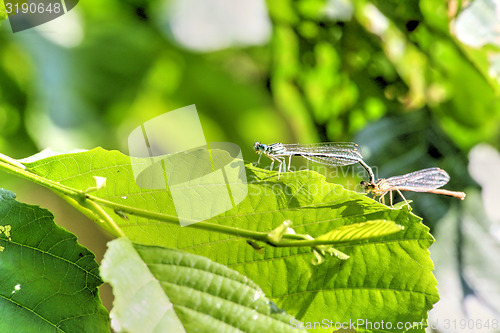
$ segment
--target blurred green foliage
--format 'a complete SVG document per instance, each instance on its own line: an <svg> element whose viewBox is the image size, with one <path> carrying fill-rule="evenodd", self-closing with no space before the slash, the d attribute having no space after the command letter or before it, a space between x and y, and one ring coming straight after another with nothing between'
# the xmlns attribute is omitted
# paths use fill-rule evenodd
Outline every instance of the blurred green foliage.
<svg viewBox="0 0 500 333"><path fill-rule="evenodd" d="M267 7L272 29L269 41L263 45L225 48L210 52L198 52L182 46L173 36L168 16L168 1L111 1L101 2L89 0L78 4L73 21L81 33L75 33L69 44L56 41L42 27L15 34L9 32L7 23L3 23L0 38L0 151L14 157L24 157L49 146L56 148L91 148L98 146L127 152L127 137L131 130L143 122L180 107L196 103L207 141L231 141L240 145L247 160L255 160L252 144L256 140L267 143L280 142L356 141L363 146L367 161L377 169L380 177L401 174L425 167L442 166L452 175L451 188L461 189L470 182L466 171L467 151L481 141L498 146L500 107L498 97L499 83L488 76L488 53L484 50L476 50L459 43L450 30L457 11L452 2L436 4L428 0L400 2L394 1L267 1Z"/></svg>
<svg viewBox="0 0 500 333"><path fill-rule="evenodd" d="M351 140L354 135L381 118L427 112L429 122L437 125L462 152L483 141L494 143L497 138L500 113L497 82L489 78L486 54L471 50L457 42L448 29L453 18L444 2L437 6L431 1L385 2L352 1L351 13L339 18L337 11L340 1L279 1L267 2L273 29L270 41L267 45L198 53L183 48L172 39L159 17L160 2L125 1L85 2L77 6L84 40L72 47L63 47L49 40L36 29L24 34L9 34L6 28L1 35L1 99L2 151L12 153L8 141L21 140L28 144L23 152L15 148L17 156L37 150L30 144L33 139L40 149L55 140L41 140L38 136L48 122L75 140L69 141L88 148L98 145L126 150L125 141L128 131L147 119L185 105L197 104L208 140L232 141L241 144L249 155L252 140L296 142ZM401 142L408 150L418 142Z"/></svg>

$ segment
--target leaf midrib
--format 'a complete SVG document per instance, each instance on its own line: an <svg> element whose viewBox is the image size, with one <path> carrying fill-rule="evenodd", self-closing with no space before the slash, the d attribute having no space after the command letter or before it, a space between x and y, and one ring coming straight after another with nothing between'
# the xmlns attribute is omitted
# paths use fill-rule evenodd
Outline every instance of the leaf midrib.
<svg viewBox="0 0 500 333"><path fill-rule="evenodd" d="M429 294L422 291L406 290L392 288L386 287L385 288L381 287L337 287L339 288L324 289L312 290L308 290L297 292L281 295L275 296L277 295L270 296L270 298L284 298L292 296L322 292L333 292L349 290L366 290L370 291L372 290L377 291L379 290L383 292L390 292L413 293L420 294L426 296L432 297L436 297L435 295Z"/></svg>

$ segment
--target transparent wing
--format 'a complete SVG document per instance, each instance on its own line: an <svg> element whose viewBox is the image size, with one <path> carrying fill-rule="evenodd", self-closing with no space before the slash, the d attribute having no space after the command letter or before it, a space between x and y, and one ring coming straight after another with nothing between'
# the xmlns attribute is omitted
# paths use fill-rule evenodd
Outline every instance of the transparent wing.
<svg viewBox="0 0 500 333"><path fill-rule="evenodd" d="M357 144L350 142L323 142L325 143L307 144L277 144L272 147L274 154L284 156L300 156L317 163L335 166L343 166L358 163L362 158L361 152Z"/></svg>
<svg viewBox="0 0 500 333"><path fill-rule="evenodd" d="M446 171L439 168L429 168L409 173L404 175L391 177L386 179L390 186L409 187L413 189L411 190L416 192L423 191L430 189L435 189L447 184L449 180L449 176Z"/></svg>
<svg viewBox="0 0 500 333"><path fill-rule="evenodd" d="M344 166L354 164L359 162L359 158L342 155L334 156L335 155L329 156L320 156L308 155L304 155L300 154L302 155L298 155L316 163L332 166Z"/></svg>
<svg viewBox="0 0 500 333"><path fill-rule="evenodd" d="M293 151L300 151L328 152L333 150L350 151L355 151L360 152L360 147L356 143L350 142L320 142L322 143L302 144L280 144L288 150Z"/></svg>

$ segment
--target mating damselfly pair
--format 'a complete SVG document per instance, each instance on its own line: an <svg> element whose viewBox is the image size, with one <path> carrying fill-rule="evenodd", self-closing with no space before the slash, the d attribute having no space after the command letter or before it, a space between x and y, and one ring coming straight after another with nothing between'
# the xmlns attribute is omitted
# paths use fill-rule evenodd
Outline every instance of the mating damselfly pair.
<svg viewBox="0 0 500 333"><path fill-rule="evenodd" d="M449 175L443 170L439 168L430 168L417 171L404 175L391 177L386 179L378 179L376 182L372 169L364 161L357 144L350 142L345 143L329 142L314 144L287 144L277 143L266 145L255 141L254 146L255 151L260 154L257 164L258 164L263 153L272 160L271 169L272 169L275 161L279 163L278 170L278 180L282 170L290 171L291 158L294 156L299 156L320 164L331 166L345 166L360 163L369 174L369 182L363 181L360 183L366 191L380 197L378 202L381 202L386 194L390 192L390 203L392 207L392 191L397 191L401 196L408 206L409 205L401 191L426 192L456 197L462 200L465 198L465 193L445 190L438 188L448 183L449 179ZM285 157L288 157L288 167L286 167Z"/></svg>

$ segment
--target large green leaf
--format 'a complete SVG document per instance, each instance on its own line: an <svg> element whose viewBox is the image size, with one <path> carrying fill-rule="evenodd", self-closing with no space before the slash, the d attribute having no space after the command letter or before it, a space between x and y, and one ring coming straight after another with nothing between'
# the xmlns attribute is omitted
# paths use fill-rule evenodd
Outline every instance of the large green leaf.
<svg viewBox="0 0 500 333"><path fill-rule="evenodd" d="M327 319L337 322L363 317L372 322L419 322L426 318L426 313L438 299L432 263L429 257L428 248L434 240L420 219L405 209L391 209L361 194L346 190L341 186L325 182L324 177L315 172L303 171L292 173L282 173L278 181L276 173L248 166L248 195L239 205L209 220L213 223L248 230L271 231L286 220L291 220L295 232L316 237L342 226L374 220L388 220L404 227L403 231L387 236L355 241L336 247L351 258L343 261L333 258L318 266L311 265L312 253L310 248L276 248L267 246L261 251L255 251L244 239L219 233L198 230L132 216L117 215L112 209L106 209L133 242L175 248L205 256L245 275L258 284L267 296L290 314L304 321ZM28 170L65 185L83 190L95 186L94 176L107 177L107 186L93 194L114 202L175 216L175 208L168 190L143 189L137 186L134 179L129 157L115 151L108 151L98 148L87 152L55 156L27 163ZM193 171L185 168L186 174Z"/></svg>
<svg viewBox="0 0 500 333"><path fill-rule="evenodd" d="M102 277L113 286L115 298L114 308L111 314L114 329L132 332L270 332L292 332L289 323L292 318L266 299L260 288L247 278L236 272L222 265L200 256L166 248L133 244L127 239L121 238L108 243L109 248L105 256L101 270ZM141 304L141 311L137 312L137 304Z"/></svg>
<svg viewBox="0 0 500 333"><path fill-rule="evenodd" d="M77 243L75 236L54 224L52 214L45 209L17 202L13 193L1 189L0 194L0 277L0 311L1 315L0 332L109 332L109 316L99 299L97 287L102 284L94 256L91 252Z"/></svg>

